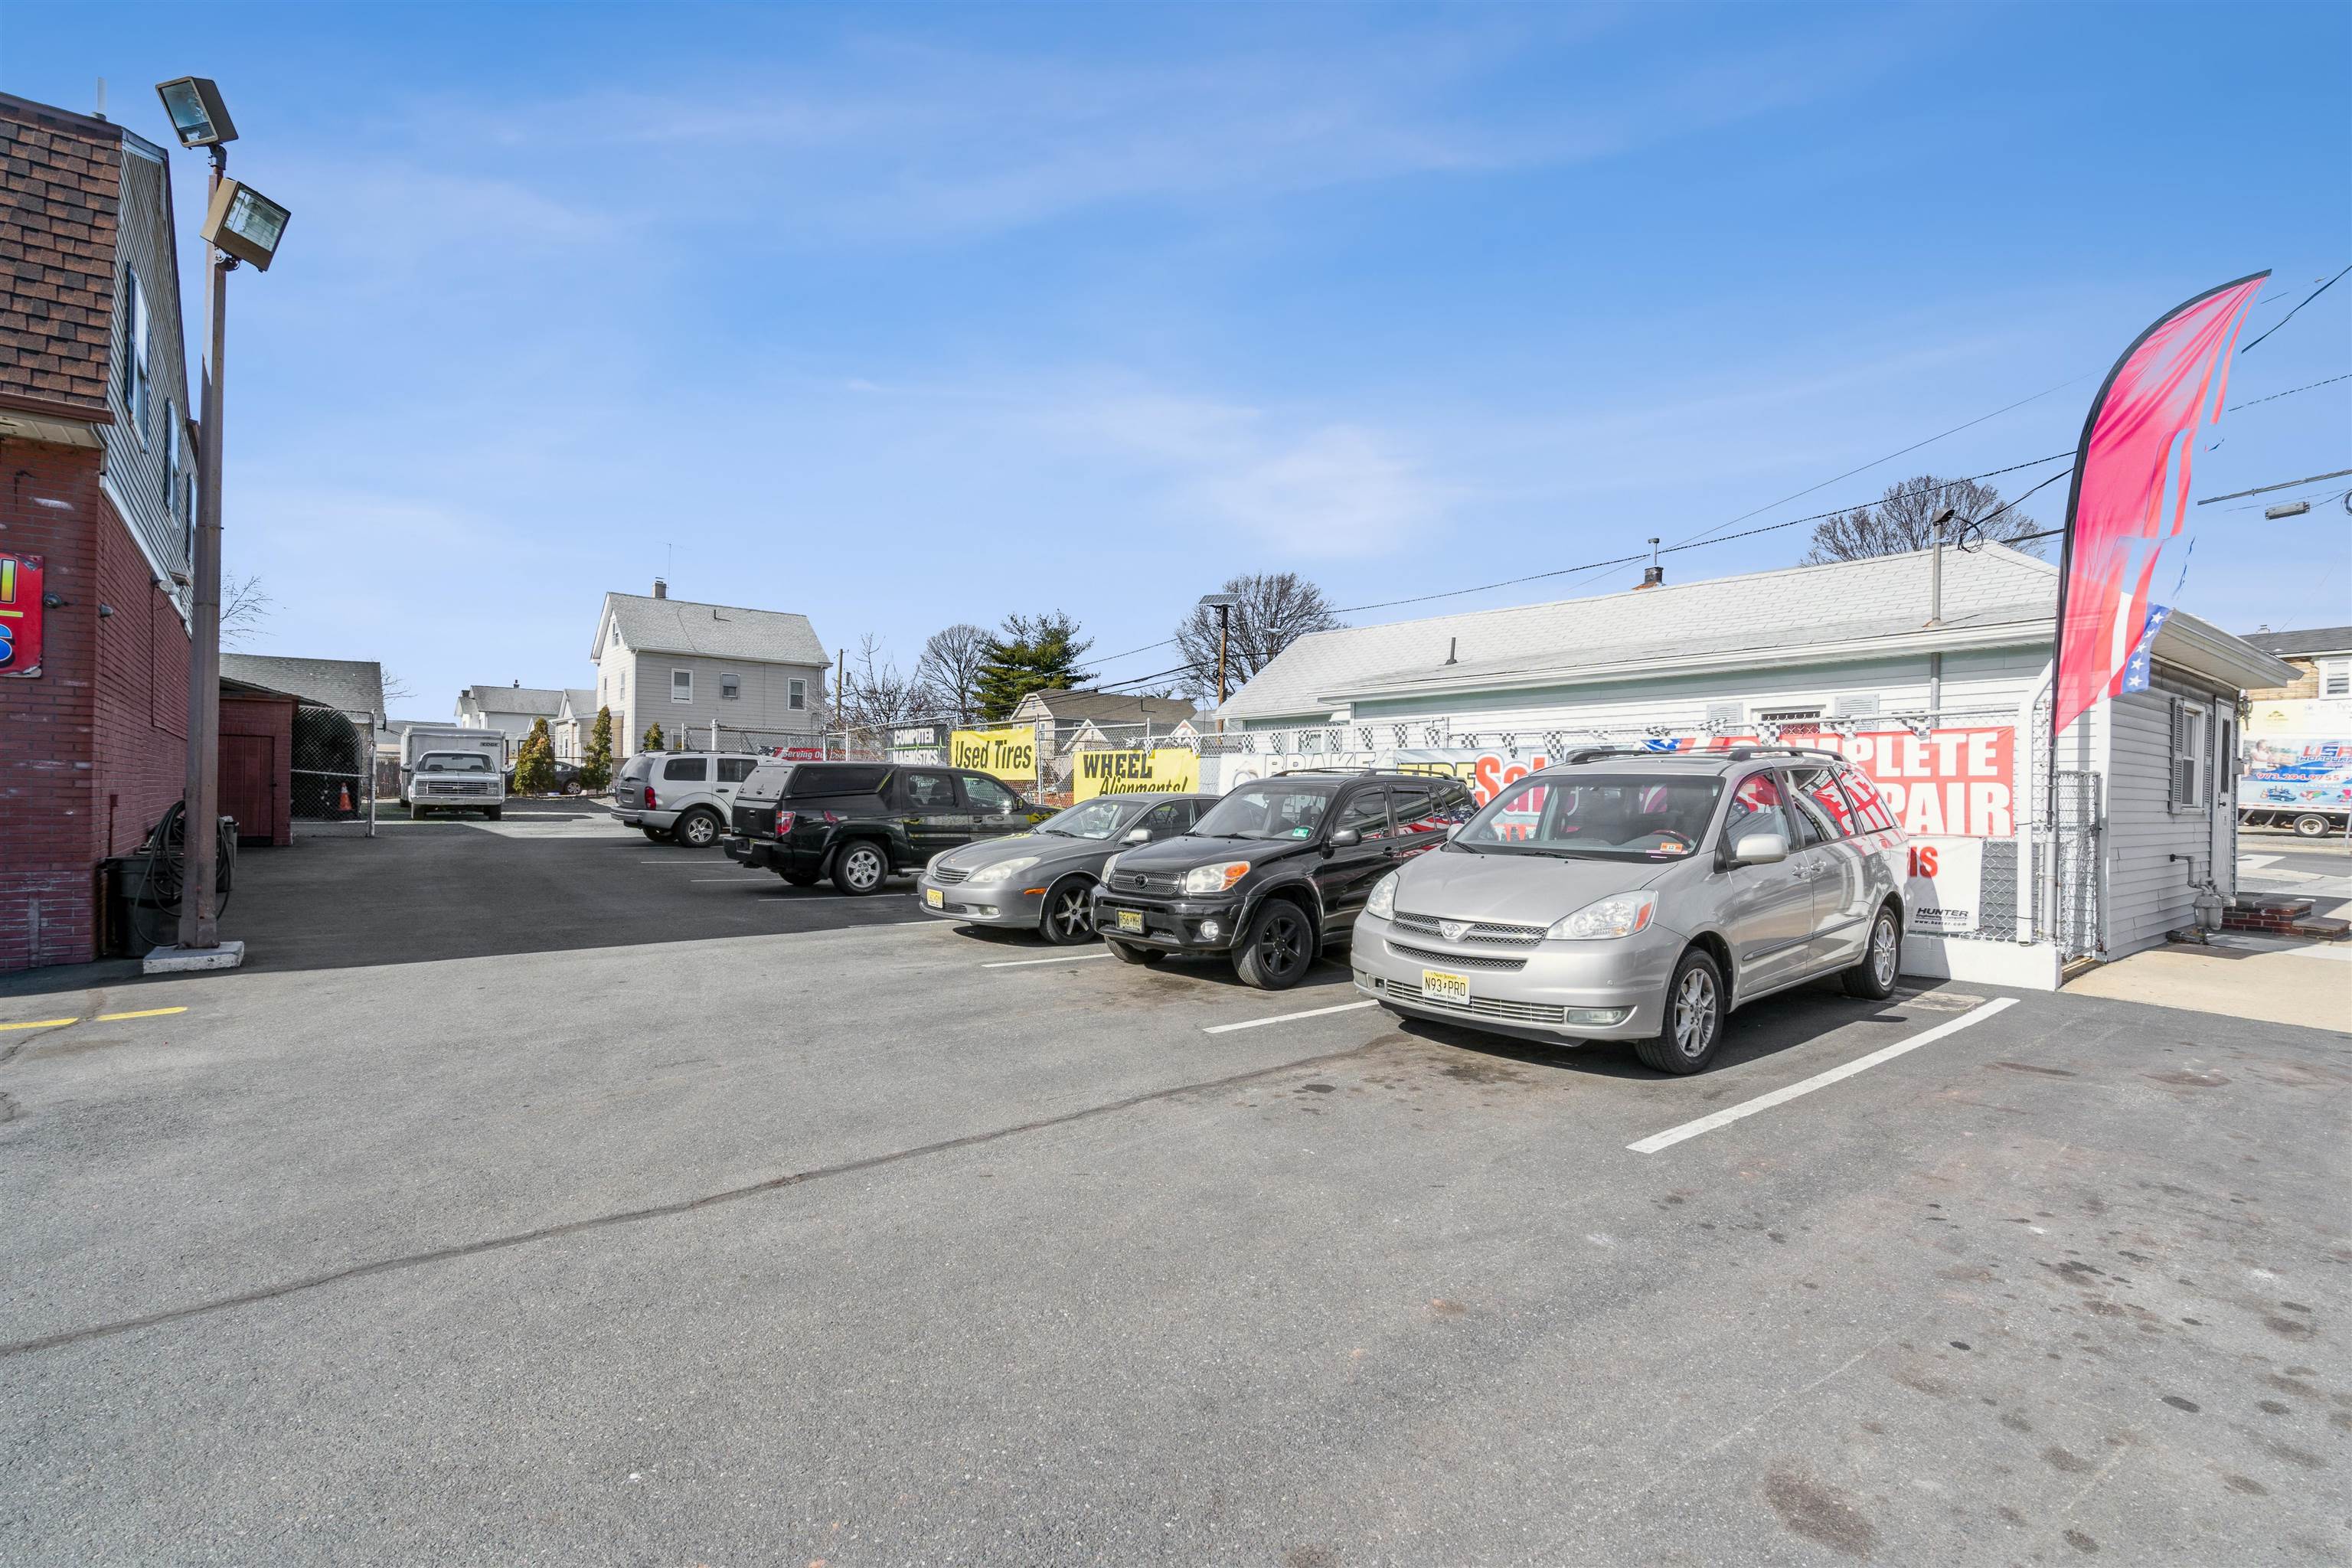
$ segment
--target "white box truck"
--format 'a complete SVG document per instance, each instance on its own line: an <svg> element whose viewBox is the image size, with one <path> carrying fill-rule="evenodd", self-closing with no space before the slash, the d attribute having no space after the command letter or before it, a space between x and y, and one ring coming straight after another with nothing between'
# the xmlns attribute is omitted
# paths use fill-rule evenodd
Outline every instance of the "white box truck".
<svg viewBox="0 0 2352 1568"><path fill-rule="evenodd" d="M2352 832L2352 737L2270 737L2254 741L2245 773L2239 780L2237 803L2242 826L2289 827L2302 837L2318 838Z"/></svg>
<svg viewBox="0 0 2352 1568"><path fill-rule="evenodd" d="M502 731L479 728L411 726L402 733L399 797L415 820L437 810L479 810L492 821L500 818L503 802L507 737Z"/></svg>

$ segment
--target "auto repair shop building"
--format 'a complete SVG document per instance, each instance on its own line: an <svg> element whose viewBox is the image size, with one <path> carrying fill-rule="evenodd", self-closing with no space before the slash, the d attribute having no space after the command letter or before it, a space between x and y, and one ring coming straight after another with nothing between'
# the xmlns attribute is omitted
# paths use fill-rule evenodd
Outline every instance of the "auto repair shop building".
<svg viewBox="0 0 2352 1568"><path fill-rule="evenodd" d="M2122 957L2193 922L2200 884L2234 894L2236 705L2242 690L2279 684L2291 674L2279 660L2188 614L2173 613L2153 642L2150 689L2099 705L2059 739L2056 821L2051 821L2047 734L2057 569L2030 554L1991 543L1975 551L1944 550L1939 584L1929 551L1809 566L1538 605L1313 634L1294 643L1223 705L1228 738L1204 788L1317 763L1445 763L1486 793L1574 747L1608 742L1683 751L1749 739L1842 750L1880 785L1926 858L1912 857L1905 963L1909 973L2053 988L2071 960Z"/></svg>

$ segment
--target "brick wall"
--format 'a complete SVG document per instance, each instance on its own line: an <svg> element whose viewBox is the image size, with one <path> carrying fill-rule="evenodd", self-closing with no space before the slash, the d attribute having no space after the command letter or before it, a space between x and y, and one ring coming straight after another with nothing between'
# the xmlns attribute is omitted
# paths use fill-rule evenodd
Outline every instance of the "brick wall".
<svg viewBox="0 0 2352 1568"><path fill-rule="evenodd" d="M94 955L98 861L133 847L184 787L188 636L99 485L99 452L0 439L0 539L12 550L45 557L45 592L68 603L47 611L41 677L0 679L0 971L89 961Z"/></svg>

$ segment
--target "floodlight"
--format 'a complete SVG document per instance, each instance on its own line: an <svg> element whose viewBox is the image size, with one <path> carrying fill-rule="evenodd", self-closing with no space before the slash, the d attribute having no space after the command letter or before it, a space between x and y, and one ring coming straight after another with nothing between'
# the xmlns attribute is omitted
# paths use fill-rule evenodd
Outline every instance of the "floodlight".
<svg viewBox="0 0 2352 1568"><path fill-rule="evenodd" d="M235 141L238 135L213 79L191 76L158 84L157 90L181 143L189 147L208 146Z"/></svg>
<svg viewBox="0 0 2352 1568"><path fill-rule="evenodd" d="M232 257L264 271L268 268L291 213L237 181L224 178L216 184L207 215L199 233L202 239Z"/></svg>

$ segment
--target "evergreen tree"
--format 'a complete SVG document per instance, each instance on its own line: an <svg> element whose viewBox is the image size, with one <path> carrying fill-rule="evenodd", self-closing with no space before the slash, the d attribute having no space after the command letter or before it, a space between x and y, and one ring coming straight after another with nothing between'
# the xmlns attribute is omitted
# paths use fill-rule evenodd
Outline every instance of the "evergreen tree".
<svg viewBox="0 0 2352 1568"><path fill-rule="evenodd" d="M1080 668L1080 658L1093 644L1078 637L1076 622L1060 610L1049 616L1008 616L999 631L988 639L977 680L978 708L984 722L1003 723L1030 692L1046 689L1071 689L1093 679L1093 673Z"/></svg>
<svg viewBox="0 0 2352 1568"><path fill-rule="evenodd" d="M665 740L661 727L656 721L646 730L641 741L641 750L657 752L665 750Z"/></svg>
<svg viewBox="0 0 2352 1568"><path fill-rule="evenodd" d="M546 718L535 719L531 731L518 751L513 775L513 792L518 795L544 795L552 788L554 762L551 739Z"/></svg>
<svg viewBox="0 0 2352 1568"><path fill-rule="evenodd" d="M600 793L610 784L612 774L613 721L610 708L601 707L594 721L586 755L582 764L581 780L583 792Z"/></svg>

